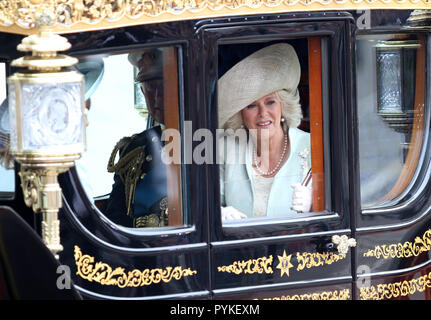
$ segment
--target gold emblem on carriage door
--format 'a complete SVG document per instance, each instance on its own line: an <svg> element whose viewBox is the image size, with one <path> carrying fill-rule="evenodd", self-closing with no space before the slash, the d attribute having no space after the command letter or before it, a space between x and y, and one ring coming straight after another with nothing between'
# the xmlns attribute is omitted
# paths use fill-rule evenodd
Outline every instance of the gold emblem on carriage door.
<svg viewBox="0 0 431 320"><path fill-rule="evenodd" d="M290 276L289 269L293 267L295 267L291 264L290 260L292 255L291 254L287 256L285 250L283 252L283 256L278 256L279 262L279 263L276 267L276 268L281 270L281 274L280 277L282 277L286 272L286 274L288 277Z"/></svg>

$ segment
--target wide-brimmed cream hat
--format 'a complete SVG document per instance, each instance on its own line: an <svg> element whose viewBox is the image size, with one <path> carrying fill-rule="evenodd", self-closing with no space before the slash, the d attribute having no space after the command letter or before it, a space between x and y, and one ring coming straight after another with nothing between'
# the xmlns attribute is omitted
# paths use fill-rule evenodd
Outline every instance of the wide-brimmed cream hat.
<svg viewBox="0 0 431 320"><path fill-rule="evenodd" d="M227 121L241 110L253 102L271 93L279 91L283 89L290 92L296 92L300 79L300 64L296 53L293 47L286 43L280 43L271 45L257 51L245 58L235 65L218 80L218 107L219 127L224 128Z"/></svg>

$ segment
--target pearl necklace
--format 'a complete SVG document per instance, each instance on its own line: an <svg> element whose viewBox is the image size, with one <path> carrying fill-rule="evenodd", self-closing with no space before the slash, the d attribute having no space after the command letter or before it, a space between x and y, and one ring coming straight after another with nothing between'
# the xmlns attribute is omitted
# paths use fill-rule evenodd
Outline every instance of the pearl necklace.
<svg viewBox="0 0 431 320"><path fill-rule="evenodd" d="M278 171L281 164L283 160L287 150L288 142L287 134L285 134L284 137L284 145L282 153L280 158L275 167L270 171L266 172L260 169L258 165L257 158L257 151L256 147L254 147L253 154L253 160L255 165L255 169L262 175L271 175Z"/></svg>

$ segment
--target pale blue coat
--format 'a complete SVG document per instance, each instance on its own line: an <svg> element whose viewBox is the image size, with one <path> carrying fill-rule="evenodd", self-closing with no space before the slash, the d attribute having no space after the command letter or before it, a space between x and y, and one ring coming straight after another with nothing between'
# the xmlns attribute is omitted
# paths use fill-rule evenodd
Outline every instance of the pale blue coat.
<svg viewBox="0 0 431 320"><path fill-rule="evenodd" d="M225 146L219 146L219 150L224 150L225 154L220 170L221 201L223 206L231 206L244 213L249 217L253 217L254 193L252 164L253 146L251 142L247 143L240 143L231 136L227 136L224 140ZM302 183L311 166L310 153L310 134L295 128L288 131L290 142L290 150L289 157L274 178L268 201L267 216L275 218L298 218L310 215L311 214L300 214L290 209L292 200L292 189L291 185L294 183Z"/></svg>

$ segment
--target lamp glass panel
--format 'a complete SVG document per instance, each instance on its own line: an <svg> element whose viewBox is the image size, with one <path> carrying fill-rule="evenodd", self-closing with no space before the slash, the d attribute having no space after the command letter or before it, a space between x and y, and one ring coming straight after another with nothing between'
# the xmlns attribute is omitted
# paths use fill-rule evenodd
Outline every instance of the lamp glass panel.
<svg viewBox="0 0 431 320"><path fill-rule="evenodd" d="M71 83L51 84L23 84L21 91L22 124L23 136L23 150L35 150L43 148L53 148L53 147L84 144L84 131L82 97L82 86L81 82L69 82Z"/></svg>
<svg viewBox="0 0 431 320"><path fill-rule="evenodd" d="M378 107L381 112L396 112L402 110L401 64L401 50L383 50L377 52L377 69L378 75L377 79L378 83Z"/></svg>
<svg viewBox="0 0 431 320"><path fill-rule="evenodd" d="M8 86L9 90L8 94L9 112L10 134L10 148L13 150L17 150L18 146L17 130L16 125L16 103L15 84L10 82Z"/></svg>

